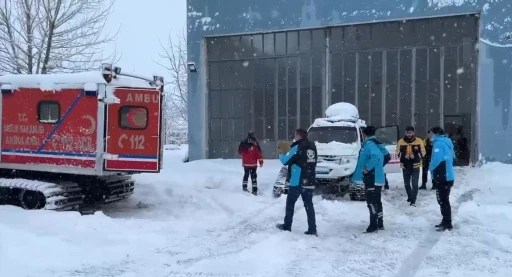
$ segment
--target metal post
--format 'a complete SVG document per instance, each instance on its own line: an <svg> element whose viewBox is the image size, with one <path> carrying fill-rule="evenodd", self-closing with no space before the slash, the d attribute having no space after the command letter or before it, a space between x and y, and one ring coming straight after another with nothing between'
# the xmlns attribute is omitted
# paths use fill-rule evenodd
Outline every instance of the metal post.
<svg viewBox="0 0 512 277"><path fill-rule="evenodd" d="M416 118L416 48L413 48L412 51L412 75L411 88L412 92L411 99L412 97L411 110L411 126L415 126Z"/></svg>
<svg viewBox="0 0 512 277"><path fill-rule="evenodd" d="M382 103L381 107L382 111L381 120L381 125L384 126L386 125L386 104L387 98L386 100L387 84L387 51L385 50L383 51L382 52Z"/></svg>
<svg viewBox="0 0 512 277"><path fill-rule="evenodd" d="M440 48L440 122L442 128L444 125L444 76L444 62L445 50L444 46Z"/></svg>
<svg viewBox="0 0 512 277"><path fill-rule="evenodd" d="M332 86L331 81L331 66L330 43L330 33L328 28L326 31L326 35L325 60L324 73L325 77L324 82L325 82L323 87L324 89L324 98L322 102L322 111L325 111L330 104L332 100L331 99L331 90Z"/></svg>
<svg viewBox="0 0 512 277"><path fill-rule="evenodd" d="M358 104L359 96L358 97L359 91L358 92L359 83L359 52L356 52L356 64L355 73L356 71L355 77L356 75L355 82L355 106L359 108Z"/></svg>

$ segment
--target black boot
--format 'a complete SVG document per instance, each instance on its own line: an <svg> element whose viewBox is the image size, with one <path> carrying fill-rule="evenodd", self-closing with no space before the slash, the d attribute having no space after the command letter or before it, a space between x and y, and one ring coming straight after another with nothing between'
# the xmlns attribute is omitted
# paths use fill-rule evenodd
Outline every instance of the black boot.
<svg viewBox="0 0 512 277"><path fill-rule="evenodd" d="M447 222L448 223L443 223L438 226L440 227L436 227L436 231L440 232L447 231L445 230L451 231L453 228L452 224Z"/></svg>
<svg viewBox="0 0 512 277"><path fill-rule="evenodd" d="M370 224L367 228L365 232L366 233L371 233L378 232L379 228L375 225Z"/></svg>
<svg viewBox="0 0 512 277"><path fill-rule="evenodd" d="M378 228L380 230L385 230L382 219L379 219Z"/></svg>
<svg viewBox="0 0 512 277"><path fill-rule="evenodd" d="M378 229L380 230L384 230L385 228L384 229L383 218L382 213L380 213L378 219Z"/></svg>
<svg viewBox="0 0 512 277"><path fill-rule="evenodd" d="M370 233L378 231L378 222L379 220L378 215L378 211L374 210L376 209L376 207L374 208L372 204L368 204L368 206L370 214L370 224L367 228L365 233Z"/></svg>
<svg viewBox="0 0 512 277"><path fill-rule="evenodd" d="M282 231L287 231L291 232L291 228L286 226L284 225L286 224L278 223L280 224L276 224L276 228L277 228Z"/></svg>
<svg viewBox="0 0 512 277"><path fill-rule="evenodd" d="M379 231L380 230L384 230L383 217L383 208L382 203L378 203L380 204L377 204L377 208L378 218L377 223Z"/></svg>
<svg viewBox="0 0 512 277"><path fill-rule="evenodd" d="M256 187L252 187L252 194L256 196L257 196L257 194L258 188Z"/></svg>
<svg viewBox="0 0 512 277"><path fill-rule="evenodd" d="M248 192L248 190L247 185L243 185L243 190L244 192Z"/></svg>
<svg viewBox="0 0 512 277"><path fill-rule="evenodd" d="M307 230L309 231L305 231L304 234L309 235L318 236L317 231L315 231Z"/></svg>
<svg viewBox="0 0 512 277"><path fill-rule="evenodd" d="M436 183L434 182L432 182L432 188L430 189L435 190L437 189Z"/></svg>
<svg viewBox="0 0 512 277"><path fill-rule="evenodd" d="M427 189L426 184L427 183L423 183L419 188L421 190L426 190Z"/></svg>

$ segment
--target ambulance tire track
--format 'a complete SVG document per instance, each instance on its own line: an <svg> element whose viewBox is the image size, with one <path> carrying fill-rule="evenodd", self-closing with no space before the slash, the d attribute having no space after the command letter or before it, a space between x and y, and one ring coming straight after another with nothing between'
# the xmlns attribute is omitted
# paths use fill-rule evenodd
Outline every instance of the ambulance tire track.
<svg viewBox="0 0 512 277"><path fill-rule="evenodd" d="M268 214L262 217L266 211L276 206L277 202L265 208L260 209L254 212L249 216L245 217L241 220L222 229L212 230L212 235L209 237L202 237L202 239L207 239L214 238L200 251L207 254L205 254L178 260L175 262L179 265L186 266L205 260L213 259L238 253L253 246L259 240L247 238L250 234L270 228L269 224L273 224L276 216L275 214ZM220 240L214 239L220 233L224 234L229 233L229 235L222 235Z"/></svg>
<svg viewBox="0 0 512 277"><path fill-rule="evenodd" d="M418 246L406 257L405 261L400 268L393 277L414 277L417 273L423 261L437 244L441 238L444 232L438 232L433 228L429 230L423 240L419 242ZM473 199L473 195L479 190L473 189L465 191L457 197L455 207L452 207L452 215L456 216L460 207L463 203L471 201ZM464 181L460 185L461 190L467 183L467 182L464 178L466 175L463 170L460 175Z"/></svg>
<svg viewBox="0 0 512 277"><path fill-rule="evenodd" d="M241 220L234 223L225 228L212 230L212 236L218 236L219 232L224 234L230 232L230 236L222 236L220 240L215 239L200 251L208 253L203 255L182 259L175 261L179 265L186 266L205 260L214 259L239 253L244 250L251 248L260 241L254 238L249 239L248 236L259 231L262 231L275 228L274 226L274 222L277 215L272 212L274 207L283 203L276 201L266 207L257 210ZM305 208L301 206L295 208L295 214ZM284 210L282 215L284 216Z"/></svg>
<svg viewBox="0 0 512 277"><path fill-rule="evenodd" d="M166 277L263 277L263 275L256 275L249 273L220 273L200 272L181 272L173 271L166 275Z"/></svg>

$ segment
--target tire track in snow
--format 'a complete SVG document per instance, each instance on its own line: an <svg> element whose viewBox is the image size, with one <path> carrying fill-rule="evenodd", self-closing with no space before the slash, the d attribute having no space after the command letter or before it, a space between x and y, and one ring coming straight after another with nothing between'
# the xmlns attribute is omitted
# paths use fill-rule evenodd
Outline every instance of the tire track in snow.
<svg viewBox="0 0 512 277"><path fill-rule="evenodd" d="M439 241L443 233L444 232L438 232L434 229L430 229L425 237L405 260L405 261L397 272L393 277L414 277L417 273L423 261ZM473 189L468 191L463 192L456 200L456 206L453 208L452 213L453 215L457 215L459 207L461 206L461 204L473 200L473 194L477 192L477 189ZM464 180L460 187L466 186L467 182L468 181ZM462 175L463 179L466 175L464 170L461 175Z"/></svg>
<svg viewBox="0 0 512 277"><path fill-rule="evenodd" d="M263 275L255 275L248 273L236 273L232 274L228 273L219 273L199 272L189 272L183 273L185 272L179 272L173 271L169 273L166 277L263 277Z"/></svg>
<svg viewBox="0 0 512 277"><path fill-rule="evenodd" d="M265 208L259 209L243 219L220 230L214 230L213 236L218 236L219 232L224 233L230 233L230 236L223 236L221 241L214 239L206 248L200 251L208 253L193 257L182 259L176 261L177 265L187 266L204 260L213 259L240 253L242 251L251 248L260 241L256 238L248 238L249 235L265 230L268 230L274 228L274 222L276 217L275 213L264 213L269 211L273 212L273 208L282 203L278 201L276 201ZM295 214L305 208L301 206L295 208ZM282 215L284 217L284 210Z"/></svg>
<svg viewBox="0 0 512 277"><path fill-rule="evenodd" d="M243 243L243 239L258 229L263 229L264 222L267 223L272 216L268 215L262 218L260 217L270 210L280 204L279 200L274 202L264 208L258 209L247 216L223 228L210 230L212 238L201 236L200 239L212 240L200 252L207 253L198 256L182 259L175 261L179 265L187 265L199 262L200 261L238 253L243 250L252 246L250 243ZM220 234L229 234L228 236L224 235L221 235L220 240L216 239Z"/></svg>

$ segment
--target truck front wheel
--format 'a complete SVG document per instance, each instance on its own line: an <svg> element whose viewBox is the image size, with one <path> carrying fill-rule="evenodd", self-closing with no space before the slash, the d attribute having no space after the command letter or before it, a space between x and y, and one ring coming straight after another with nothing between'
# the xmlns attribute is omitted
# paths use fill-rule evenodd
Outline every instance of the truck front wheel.
<svg viewBox="0 0 512 277"><path fill-rule="evenodd" d="M358 200L357 197L356 193L350 193L349 196L350 196L350 200L353 201L357 201Z"/></svg>

